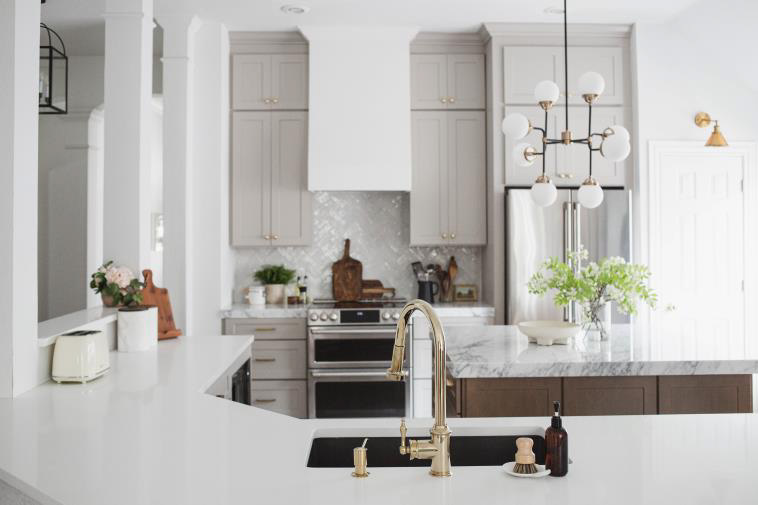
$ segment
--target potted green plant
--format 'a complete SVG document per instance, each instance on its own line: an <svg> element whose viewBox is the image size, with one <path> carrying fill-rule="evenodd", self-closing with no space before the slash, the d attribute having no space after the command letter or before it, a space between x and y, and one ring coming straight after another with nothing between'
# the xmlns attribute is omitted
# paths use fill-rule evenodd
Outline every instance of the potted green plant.
<svg viewBox="0 0 758 505"><path fill-rule="evenodd" d="M288 269L283 265L265 265L254 273L254 278L266 287L266 302L270 304L280 304L284 302L285 290L285 286L293 281L296 271Z"/></svg>
<svg viewBox="0 0 758 505"><path fill-rule="evenodd" d="M564 262L555 257L547 259L527 283L529 293L542 296L551 290L555 290L554 303L558 306L566 306L573 300L581 305L583 314L584 328L586 332L597 332L602 340L607 339L610 331L610 303L616 302L620 311L626 314L636 314L638 300L654 308L657 302L657 295L649 286L650 271L647 266L628 263L622 258L618 257L603 258L597 262L590 262L576 271L573 266L579 265L588 258L587 250L568 253L569 261Z"/></svg>
<svg viewBox="0 0 758 505"><path fill-rule="evenodd" d="M112 260L103 264L96 272L91 275L90 287L97 293L101 295L103 303L106 307L127 306L134 306L142 303L142 289L145 285L138 280L130 269L126 267L115 265Z"/></svg>

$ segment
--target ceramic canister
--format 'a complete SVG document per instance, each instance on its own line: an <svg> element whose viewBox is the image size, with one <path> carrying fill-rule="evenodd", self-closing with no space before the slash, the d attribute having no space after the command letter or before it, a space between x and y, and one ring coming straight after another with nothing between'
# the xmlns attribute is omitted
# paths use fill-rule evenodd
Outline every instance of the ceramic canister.
<svg viewBox="0 0 758 505"><path fill-rule="evenodd" d="M265 305L266 301L266 295L264 286L253 286L249 288L247 296L248 302L252 305Z"/></svg>
<svg viewBox="0 0 758 505"><path fill-rule="evenodd" d="M158 311L157 307L125 307L118 310L117 333L117 347L119 352L131 352L148 350L156 346L158 338Z"/></svg>

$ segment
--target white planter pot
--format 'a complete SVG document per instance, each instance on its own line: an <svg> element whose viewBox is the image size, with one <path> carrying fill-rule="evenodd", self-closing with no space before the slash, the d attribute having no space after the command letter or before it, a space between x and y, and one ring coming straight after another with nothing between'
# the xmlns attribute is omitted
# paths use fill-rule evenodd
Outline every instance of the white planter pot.
<svg viewBox="0 0 758 505"><path fill-rule="evenodd" d="M265 286L266 294L266 303L271 304L284 304L285 288L285 284L270 284Z"/></svg>
<svg viewBox="0 0 758 505"><path fill-rule="evenodd" d="M248 292L246 297L249 303L249 304L258 306L265 305L266 301L266 290L264 286L253 286L248 288Z"/></svg>
<svg viewBox="0 0 758 505"><path fill-rule="evenodd" d="M118 313L117 330L117 347L119 352L132 352L148 350L156 346L158 338L158 311L157 307L140 307L139 310L125 308L119 309Z"/></svg>

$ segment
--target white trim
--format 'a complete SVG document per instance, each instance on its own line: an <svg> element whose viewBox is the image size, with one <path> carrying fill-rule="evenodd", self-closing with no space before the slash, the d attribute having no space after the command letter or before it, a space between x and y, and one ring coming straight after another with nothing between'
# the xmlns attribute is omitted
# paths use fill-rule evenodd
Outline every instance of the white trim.
<svg viewBox="0 0 758 505"><path fill-rule="evenodd" d="M758 178L756 174L758 155L758 145L754 142L737 142L721 148L705 147L703 141L648 141L648 161L646 170L640 170L640 214L642 226L647 228L642 228L640 249L654 275L657 270L658 252L658 231L659 225L658 214L659 188L652 182L661 166L662 156L670 154L692 154L706 157L719 157L723 156L738 157L742 159L743 194L743 246L745 293L744 329L747 355L758 353L758 322L750 314L750 308L758 306L758 270L753 259L758 258L758 234L753 232L758 224ZM647 322L652 330L652 314L647 310Z"/></svg>

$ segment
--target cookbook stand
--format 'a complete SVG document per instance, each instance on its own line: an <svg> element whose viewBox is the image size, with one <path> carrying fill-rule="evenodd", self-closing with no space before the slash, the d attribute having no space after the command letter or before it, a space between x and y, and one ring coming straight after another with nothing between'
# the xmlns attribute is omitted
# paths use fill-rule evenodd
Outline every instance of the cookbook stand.
<svg viewBox="0 0 758 505"><path fill-rule="evenodd" d="M142 305L158 307L158 340L170 339L175 338L181 335L181 330L177 329L173 317L169 295L167 289L157 287L153 282L153 275L151 269L146 269L142 271L145 281L145 286L142 291L143 300Z"/></svg>

